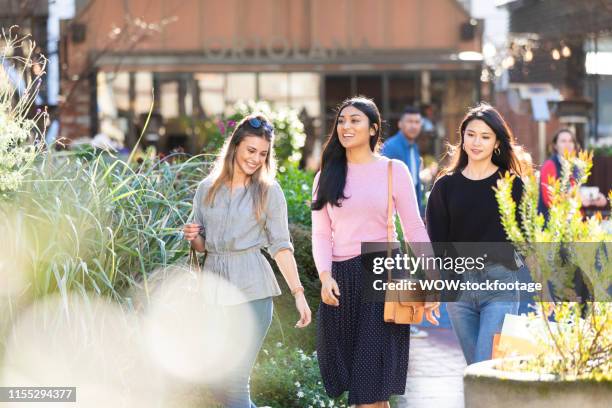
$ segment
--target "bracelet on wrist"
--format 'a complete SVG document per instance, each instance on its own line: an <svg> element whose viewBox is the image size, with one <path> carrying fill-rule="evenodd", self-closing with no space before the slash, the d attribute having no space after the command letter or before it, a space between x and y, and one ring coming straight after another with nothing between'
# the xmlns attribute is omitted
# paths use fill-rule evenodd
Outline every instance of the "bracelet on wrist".
<svg viewBox="0 0 612 408"><path fill-rule="evenodd" d="M304 291L304 287L301 285L298 286L292 290L291 289L291 293L294 297L297 293L301 292L302 294Z"/></svg>

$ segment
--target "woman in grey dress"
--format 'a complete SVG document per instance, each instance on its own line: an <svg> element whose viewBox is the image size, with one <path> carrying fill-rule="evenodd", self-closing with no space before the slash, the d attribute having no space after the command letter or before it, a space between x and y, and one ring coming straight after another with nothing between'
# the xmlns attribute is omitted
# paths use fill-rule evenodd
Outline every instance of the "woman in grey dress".
<svg viewBox="0 0 612 408"><path fill-rule="evenodd" d="M280 289L270 265L260 251L264 247L276 262L295 299L295 304L300 317L295 327L304 328L311 322L311 314L299 277L288 228L287 207L282 190L275 179L275 161L273 155L274 130L267 118L260 114L248 116L238 123L232 135L226 142L212 173L199 184L193 201L193 220L183 228L185 238L197 252L208 252L204 267L204 288L207 300L223 306L226 318L242 321L250 314L255 316L254 334L244 338L244 347L248 348L247 356L223 383L221 389L212 389L224 407L237 408L255 407L250 399L249 380L251 371L272 319L272 297L280 295Z"/></svg>

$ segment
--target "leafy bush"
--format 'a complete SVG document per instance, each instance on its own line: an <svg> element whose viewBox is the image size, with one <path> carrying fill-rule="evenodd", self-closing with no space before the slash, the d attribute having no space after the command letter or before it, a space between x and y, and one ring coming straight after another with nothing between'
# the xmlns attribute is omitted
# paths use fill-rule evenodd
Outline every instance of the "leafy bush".
<svg viewBox="0 0 612 408"><path fill-rule="evenodd" d="M562 302L548 303L542 295L538 300L536 310L546 330L546 338L541 339L543 352L528 361L521 363L515 369L555 374L563 379L582 378L604 379L611 380L612 364L612 307L610 303L609 286L612 279L612 234L605 227L601 215L597 214L584 220L580 211L581 203L579 188L587 180L592 164L592 155L582 151L579 155L572 154L562 159L562 173L551 189L552 203L549 211L550 217L547 223L537 209L540 182L532 175L523 179L525 190L518 210L522 223L518 224L516 219L517 205L511 197L513 176L507 175L499 181L496 196L500 209L502 223L508 237L526 258L530 271L537 281L545 283L551 281L558 292L563 288L562 282L571 282L569 278L579 269L585 276L595 301L582 304L575 302ZM554 316L558 324L553 327L549 322L549 315Z"/></svg>
<svg viewBox="0 0 612 408"><path fill-rule="evenodd" d="M251 379L252 391L252 398L256 403L265 404L275 408L332 407L348 407L345 395L337 400L329 399L326 395L320 376L316 353L307 353L298 348L291 347L279 342L271 347L267 347L262 350Z"/></svg>
<svg viewBox="0 0 612 408"><path fill-rule="evenodd" d="M311 211L310 209L312 185L314 177L313 173L309 171L303 171L298 168L296 163L290 163L284 166L281 166L278 170L277 178L284 192L287 201L289 222L309 226L311 225Z"/></svg>
<svg viewBox="0 0 612 408"><path fill-rule="evenodd" d="M306 136L304 132L304 126L300 119L297 111L288 107L274 108L267 102L240 102L234 105L235 113L229 117L230 121L237 122L247 115L256 112L260 112L270 119L273 124L275 131L275 151L278 162L282 165L288 163L296 163L300 161L301 157L301 153L300 149L304 146Z"/></svg>
<svg viewBox="0 0 612 408"><path fill-rule="evenodd" d="M35 244L29 255L29 270L33 275L32 288L35 297L58 291L64 293L71 290L82 292L92 291L99 295L106 295L123 302L125 293L133 286L146 279L148 273L160 267L175 263L187 253L187 247L178 234L179 229L186 220L191 210L191 197L197 183L205 175L206 165L197 159L175 164L145 160L138 168L104 154L87 157L75 157L70 154L49 153L40 156L23 188L15 193L14 200L0 204L0 228L14 236L26 236ZM9 253L2 256L13 258L19 254Z"/></svg>
<svg viewBox="0 0 612 408"><path fill-rule="evenodd" d="M215 117L204 119L198 119L191 117L182 117L181 122L182 126L193 131L194 145L195 149L211 160L219 153L227 137L231 134L234 124L230 122L229 130L222 117Z"/></svg>
<svg viewBox="0 0 612 408"><path fill-rule="evenodd" d="M299 317L295 307L295 300L284 283L284 279L273 260L269 259L283 292L282 294L274 299L274 318L265 342L267 348L279 342L311 352L315 350L315 342L316 336L314 319L320 300L320 289L317 272L312 256L310 230L300 225L290 224L290 231L295 252L294 253L301 281L305 289L306 298L313 313L313 322L310 326L299 330L294 327Z"/></svg>
<svg viewBox="0 0 612 408"><path fill-rule="evenodd" d="M274 108L266 102L240 102L233 106L232 112L227 116L220 116L202 120L183 118L184 126L194 130L197 146L204 154L213 156L218 154L225 141L231 134L238 122L247 115L254 112L264 113L271 121L275 129L275 154L280 166L299 162L301 158L301 150L305 141L304 127L299 118L298 112L289 108Z"/></svg>
<svg viewBox="0 0 612 408"><path fill-rule="evenodd" d="M18 38L10 30L8 34L3 32L3 47L0 56L3 76L10 74L15 75L17 80L23 80L26 89L17 90L7 79L0 84L0 194L17 190L35 157L37 148L29 142L32 136L41 138L42 134L37 126L37 121L44 120L45 115L40 111L32 117L30 111L37 97L41 79L44 72L45 61L40 61L40 71L33 79L29 74L33 63L32 58L34 51L33 41L22 38ZM9 50L14 50L20 48L27 54L21 58L8 55Z"/></svg>

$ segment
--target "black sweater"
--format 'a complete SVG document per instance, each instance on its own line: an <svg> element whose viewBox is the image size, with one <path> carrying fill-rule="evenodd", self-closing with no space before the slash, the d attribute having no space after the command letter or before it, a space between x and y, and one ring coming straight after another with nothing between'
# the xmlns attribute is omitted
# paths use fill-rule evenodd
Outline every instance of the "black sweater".
<svg viewBox="0 0 612 408"><path fill-rule="evenodd" d="M472 242L485 243L508 242L504 229L501 223L501 217L493 188L497 186L497 181L504 176L499 171L482 180L472 180L467 178L460 172L443 176L435 182L428 201L426 213L426 224L429 237L433 243L443 243ZM478 253L487 253L487 260L491 262L499 262L516 270L512 245L503 245L501 251L499 245L489 245L489 248L478 249ZM512 188L512 196L517 205L517 220L518 218L518 207L523 191L523 184L519 177L515 177ZM449 249L443 245L438 248Z"/></svg>

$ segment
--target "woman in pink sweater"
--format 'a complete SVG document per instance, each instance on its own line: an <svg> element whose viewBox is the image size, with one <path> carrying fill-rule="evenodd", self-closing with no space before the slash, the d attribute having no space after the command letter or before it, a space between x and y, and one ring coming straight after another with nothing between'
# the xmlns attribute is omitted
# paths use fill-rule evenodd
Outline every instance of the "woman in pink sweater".
<svg viewBox="0 0 612 408"><path fill-rule="evenodd" d="M387 159L376 154L381 134L381 117L376 105L368 98L356 97L344 101L339 108L332 132L323 150L321 171L315 177L313 188L312 221L313 254L322 284L321 294L322 298L317 317L317 349L320 369L326 390L330 397L335 398L348 391L349 404L361 407L388 407L389 396L404 394L407 374L410 329L408 325L384 323L384 302L368 302L364 297L362 287L366 272L361 264L361 242L387 242ZM400 161L394 159L392 165L393 177L392 194L395 210L399 215L406 240L413 246L417 243L429 243L429 238L420 216L412 180L408 168ZM426 317L432 323L437 324L434 314L438 314L439 302L426 303Z"/></svg>

